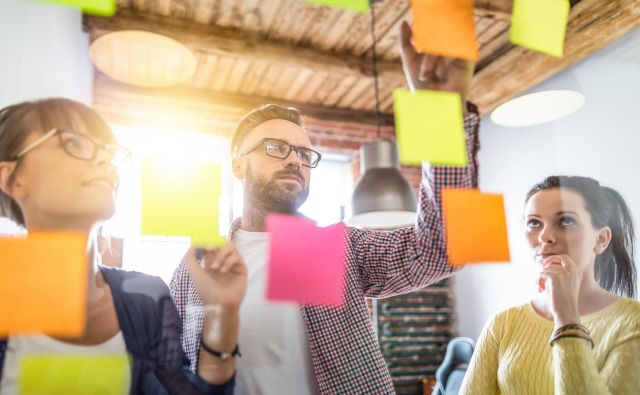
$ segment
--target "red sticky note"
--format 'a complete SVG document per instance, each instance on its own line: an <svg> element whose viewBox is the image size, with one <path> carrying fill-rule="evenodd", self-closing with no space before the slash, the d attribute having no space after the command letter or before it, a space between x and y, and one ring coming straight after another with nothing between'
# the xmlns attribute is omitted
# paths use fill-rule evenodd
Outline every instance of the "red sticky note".
<svg viewBox="0 0 640 395"><path fill-rule="evenodd" d="M318 304L338 306L343 304L344 299L343 288L345 265L346 227L341 223L325 228L320 228L308 220L286 215L270 215L267 219L267 228L270 236L266 294L266 299L274 301L291 301L303 304Z"/></svg>
<svg viewBox="0 0 640 395"><path fill-rule="evenodd" d="M58 336L80 336L84 330L86 315L88 268L86 249L87 244L86 235L73 233L31 233L25 237L0 237L0 312L0 338L13 334L26 334L41 333Z"/></svg>
<svg viewBox="0 0 640 395"><path fill-rule="evenodd" d="M477 190L461 189L443 189L442 194L442 201L449 259L450 263L456 265L485 262L510 262L510 257L503 196L498 194L488 194L482 193Z"/></svg>
<svg viewBox="0 0 640 395"><path fill-rule="evenodd" d="M414 45L418 51L453 58L458 58L470 60L478 60L479 54L475 31L473 0L410 0L413 13L413 27Z"/></svg>

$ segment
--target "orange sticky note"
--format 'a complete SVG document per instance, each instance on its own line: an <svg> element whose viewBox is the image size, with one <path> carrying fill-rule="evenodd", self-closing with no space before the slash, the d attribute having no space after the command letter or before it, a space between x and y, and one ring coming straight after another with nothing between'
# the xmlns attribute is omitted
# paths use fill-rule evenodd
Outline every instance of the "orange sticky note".
<svg viewBox="0 0 640 395"><path fill-rule="evenodd" d="M410 0L413 13L413 29L414 45L418 51L453 58L458 58L470 60L477 60L479 55L474 22L473 0Z"/></svg>
<svg viewBox="0 0 640 395"><path fill-rule="evenodd" d="M488 194L482 193L477 190L461 189L443 189L442 194L442 200L448 252L450 263L456 265L485 262L510 262L510 257L503 196L498 194Z"/></svg>
<svg viewBox="0 0 640 395"><path fill-rule="evenodd" d="M43 333L58 336L78 336L84 331L86 314L88 267L86 249L86 236L82 234L45 232L39 233L31 233L25 237L0 237L0 312L0 338L12 334Z"/></svg>

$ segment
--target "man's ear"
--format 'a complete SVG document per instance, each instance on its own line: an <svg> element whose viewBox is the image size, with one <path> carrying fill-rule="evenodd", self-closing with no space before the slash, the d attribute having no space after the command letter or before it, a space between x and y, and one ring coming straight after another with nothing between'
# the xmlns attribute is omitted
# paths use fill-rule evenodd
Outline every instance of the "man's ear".
<svg viewBox="0 0 640 395"><path fill-rule="evenodd" d="M15 173L17 162L9 162L5 161L0 163L0 191L9 196L13 196L13 190L15 187L13 177L12 177Z"/></svg>
<svg viewBox="0 0 640 395"><path fill-rule="evenodd" d="M246 158L244 157L234 157L232 160L232 172L235 178L239 179L240 180L244 180L245 171L246 163Z"/></svg>

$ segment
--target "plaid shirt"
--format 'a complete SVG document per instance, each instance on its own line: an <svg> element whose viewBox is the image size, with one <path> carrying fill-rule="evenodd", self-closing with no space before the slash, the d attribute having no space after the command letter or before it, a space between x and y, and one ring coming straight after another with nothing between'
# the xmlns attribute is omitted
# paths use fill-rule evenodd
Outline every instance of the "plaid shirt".
<svg viewBox="0 0 640 395"><path fill-rule="evenodd" d="M390 394L395 392L390 374L380 351L366 303L364 298L382 298L417 290L434 283L451 274L455 270L448 262L440 205L440 189L446 187L477 188L477 162L476 155L479 148L478 133L479 115L473 110L465 119L469 163L467 167L431 167L424 164L419 196L419 209L416 225L387 232L348 228L347 266L345 284L345 305L340 308L307 305L300 308L305 323L313 366L322 394ZM175 272L170 285L171 293L184 323L183 346L191 362L191 368L195 371L199 352L199 345L203 324L203 305L183 261ZM231 236L241 225L237 219L231 227Z"/></svg>

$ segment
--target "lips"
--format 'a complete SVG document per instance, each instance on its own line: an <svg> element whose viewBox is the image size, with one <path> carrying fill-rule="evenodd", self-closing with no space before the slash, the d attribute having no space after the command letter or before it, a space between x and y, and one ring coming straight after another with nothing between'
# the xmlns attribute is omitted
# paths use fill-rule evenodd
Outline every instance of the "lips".
<svg viewBox="0 0 640 395"><path fill-rule="evenodd" d="M282 179L286 180L295 181L301 184L303 183L302 177L301 177L297 175L290 174L288 175L283 175L277 176L278 179Z"/></svg>
<svg viewBox="0 0 640 395"><path fill-rule="evenodd" d="M96 177L82 183L83 186L95 186L108 188L112 189L116 189L118 185L116 179L111 177Z"/></svg>

